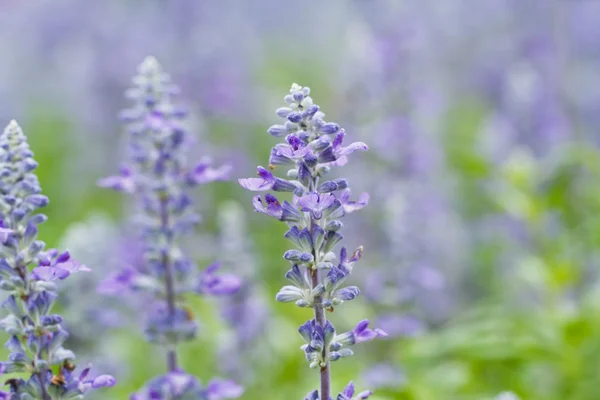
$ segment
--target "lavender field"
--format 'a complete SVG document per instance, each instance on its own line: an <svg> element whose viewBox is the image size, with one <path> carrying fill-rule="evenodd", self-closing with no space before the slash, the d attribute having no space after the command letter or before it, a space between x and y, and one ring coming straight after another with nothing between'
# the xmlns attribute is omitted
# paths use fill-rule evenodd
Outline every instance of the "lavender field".
<svg viewBox="0 0 600 400"><path fill-rule="evenodd" d="M271 0L0 0L0 297L0 384L0 400L226 400L598 400L600 396L600 0L343 0L286 2Z"/></svg>

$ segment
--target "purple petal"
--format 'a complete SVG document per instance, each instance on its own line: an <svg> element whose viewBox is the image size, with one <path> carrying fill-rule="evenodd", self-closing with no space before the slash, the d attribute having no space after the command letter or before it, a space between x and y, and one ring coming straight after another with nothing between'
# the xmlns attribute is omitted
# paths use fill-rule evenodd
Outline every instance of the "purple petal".
<svg viewBox="0 0 600 400"><path fill-rule="evenodd" d="M360 194L358 201L349 201L350 191L346 190L340 195L340 200L346 213L351 213L355 211L359 210L363 208L368 204L369 200L369 194L365 192Z"/></svg>
<svg viewBox="0 0 600 400"><path fill-rule="evenodd" d="M359 322L353 330L355 334L359 334L365 330L368 326L370 322L369 320L363 320Z"/></svg>
<svg viewBox="0 0 600 400"><path fill-rule="evenodd" d="M273 175L270 171L265 168L261 166L258 166L257 169L257 173L259 176L261 178L265 180L270 182L274 182L275 179Z"/></svg>
<svg viewBox="0 0 600 400"><path fill-rule="evenodd" d="M207 386L206 390L207 400L216 400L236 398L240 397L243 393L244 389L233 381L220 379L217 378L210 381Z"/></svg>
<svg viewBox="0 0 600 400"><path fill-rule="evenodd" d="M241 286L242 282L240 278L233 274L224 274L213 278L208 285L203 285L203 292L213 295L228 295L233 294L238 291Z"/></svg>
<svg viewBox="0 0 600 400"><path fill-rule="evenodd" d="M68 261L60 263L58 266L63 269L67 270L71 273L82 272L90 272L91 270L90 268L74 260L68 260Z"/></svg>
<svg viewBox="0 0 600 400"><path fill-rule="evenodd" d="M369 398L373 393L373 392L369 390L365 390L358 394L355 398L355 400L364 400Z"/></svg>
<svg viewBox="0 0 600 400"><path fill-rule="evenodd" d="M93 379L92 383L92 387L94 388L107 387L111 387L115 385L116 384L116 380L113 376L109 375L101 375Z"/></svg>
<svg viewBox="0 0 600 400"><path fill-rule="evenodd" d="M351 380L344 390L343 394L349 398L350 399L353 397L355 389L355 386L353 382Z"/></svg>
<svg viewBox="0 0 600 400"><path fill-rule="evenodd" d="M265 196L266 208L261 197L257 195L253 199L253 204L256 211L263 213L276 218L280 217L282 213L282 207L278 201L274 196L268 194Z"/></svg>
<svg viewBox="0 0 600 400"><path fill-rule="evenodd" d="M206 268L204 272L205 275L211 275L213 274L221 268L221 264L220 261L215 261Z"/></svg>
<svg viewBox="0 0 600 400"><path fill-rule="evenodd" d="M296 159L305 157L310 151L309 147L301 147L295 150L293 147L284 145L277 145L276 148L277 154L292 159Z"/></svg>
<svg viewBox="0 0 600 400"><path fill-rule="evenodd" d="M341 145L345 136L345 131L346 130L342 129L336 134L336 136L333 142L332 141L332 146L334 149L338 149Z"/></svg>
<svg viewBox="0 0 600 400"><path fill-rule="evenodd" d="M64 279L70 275L70 273L68 270L56 267L44 266L34 268L32 272L34 277L38 280L49 281L58 279L60 280Z"/></svg>
<svg viewBox="0 0 600 400"><path fill-rule="evenodd" d="M389 335L384 330L377 328L373 330L376 333L377 337L386 337Z"/></svg>
<svg viewBox="0 0 600 400"><path fill-rule="evenodd" d="M205 293L213 295L229 295L238 291L242 283L241 279L235 275L229 274L215 275L215 273L221 266L220 262L215 262L206 269L200 278L198 289L201 293Z"/></svg>
<svg viewBox="0 0 600 400"><path fill-rule="evenodd" d="M372 340L378 337L386 337L387 333L380 329L372 330L368 328L369 320L363 320L358 323L354 329L353 332L355 336L355 343L360 343Z"/></svg>
<svg viewBox="0 0 600 400"><path fill-rule="evenodd" d="M332 166L341 167L345 166L348 162L348 158L345 156L341 156L336 160L329 163L326 165Z"/></svg>
<svg viewBox="0 0 600 400"><path fill-rule="evenodd" d="M310 193L299 198L297 204L301 206L303 211L311 211L317 208L317 206L319 202L319 195L316 193Z"/></svg>
<svg viewBox="0 0 600 400"><path fill-rule="evenodd" d="M307 211L320 212L326 209L332 205L336 200L335 196L331 194L325 194L311 193L306 195L299 198L298 203L302 208L303 211Z"/></svg>
<svg viewBox="0 0 600 400"><path fill-rule="evenodd" d="M97 292L101 294L108 295L118 295L129 289L131 284L137 273L133 268L128 267L123 270L117 273L113 273L107 278L100 283L97 287Z"/></svg>
<svg viewBox="0 0 600 400"><path fill-rule="evenodd" d="M119 175L117 176L111 176L100 179L97 183L99 187L109 188L118 191L126 193L131 193L135 192L135 184L131 176L125 176Z"/></svg>
<svg viewBox="0 0 600 400"><path fill-rule="evenodd" d="M64 253L59 254L56 260L56 264L61 263L68 261L70 258L70 254L68 251L62 252Z"/></svg>
<svg viewBox="0 0 600 400"><path fill-rule="evenodd" d="M227 180L233 167L230 165L224 165L218 168L213 168L209 166L209 161L205 161L200 163L196 166L192 172L189 177L192 183L199 184L203 184L215 181Z"/></svg>
<svg viewBox="0 0 600 400"><path fill-rule="evenodd" d="M335 154L338 156L342 156L351 154L357 151L364 151L368 150L368 146L365 143L361 142L355 142L346 147L339 148L338 150Z"/></svg>
<svg viewBox="0 0 600 400"><path fill-rule="evenodd" d="M336 197L332 194L321 194L319 197L319 205L321 210L323 210L329 207L336 201Z"/></svg>
<svg viewBox="0 0 600 400"><path fill-rule="evenodd" d="M81 372L78 379L81 381L85 380L85 379L89 373L89 372L91 369L91 364L87 364L89 365L81 371L83 372Z"/></svg>
<svg viewBox="0 0 600 400"><path fill-rule="evenodd" d="M345 301L349 301L354 299L355 298L359 295L360 291L357 286L349 286L338 290L335 294L335 296Z"/></svg>
<svg viewBox="0 0 600 400"><path fill-rule="evenodd" d="M374 339L378 336L376 332L372 330L368 329L361 332L362 333L356 335L356 343L360 343L369 341Z"/></svg>
<svg viewBox="0 0 600 400"><path fill-rule="evenodd" d="M239 184L246 189L252 191L263 191L270 190L273 186L274 182L271 182L261 178L242 178L238 180Z"/></svg>
<svg viewBox="0 0 600 400"><path fill-rule="evenodd" d="M1 243L5 243L8 239L9 235L13 233L13 230L4 228L0 228L0 241Z"/></svg>

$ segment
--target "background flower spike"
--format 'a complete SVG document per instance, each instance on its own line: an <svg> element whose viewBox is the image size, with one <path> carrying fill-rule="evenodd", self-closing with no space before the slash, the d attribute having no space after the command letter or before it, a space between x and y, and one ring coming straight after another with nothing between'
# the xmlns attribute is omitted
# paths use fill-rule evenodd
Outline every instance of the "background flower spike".
<svg viewBox="0 0 600 400"><path fill-rule="evenodd" d="M198 379L182 370L177 355L177 349L180 342L192 340L197 336L197 322L183 298L188 294L200 294L212 296L225 296L235 294L242 284L241 279L230 273L221 273L219 262L214 263L199 274L181 246L183 237L193 231L200 219L194 211L189 188L215 181L227 179L230 170L229 166L213 167L207 158L189 166L186 159L191 139L183 124L186 114L174 103L173 96L179 91L154 57L147 57L140 66L133 87L127 93L134 105L123 113L127 127L129 157L118 175L100 180L98 185L134 195L137 233L143 245L143 265L136 270L127 265L126 271L110 277L100 285L102 293L126 293L130 291L142 291L152 299L147 307L146 339L165 349L168 373L150 380L131 398L136 400L197 399L214 400L240 397L244 390L233 381L219 380L202 385Z"/></svg>

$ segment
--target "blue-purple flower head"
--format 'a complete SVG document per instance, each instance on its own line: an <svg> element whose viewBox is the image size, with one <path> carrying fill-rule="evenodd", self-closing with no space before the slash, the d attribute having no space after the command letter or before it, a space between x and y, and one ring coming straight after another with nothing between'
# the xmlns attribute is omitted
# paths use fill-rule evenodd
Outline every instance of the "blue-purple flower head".
<svg viewBox="0 0 600 400"><path fill-rule="evenodd" d="M237 398L243 394L243 388L231 381L220 379L215 379L211 381L204 387L199 380L193 376L180 371L173 371L165 375L155 378L147 383L143 389L130 397L130 400L186 400L190 399L199 400L221 400Z"/></svg>

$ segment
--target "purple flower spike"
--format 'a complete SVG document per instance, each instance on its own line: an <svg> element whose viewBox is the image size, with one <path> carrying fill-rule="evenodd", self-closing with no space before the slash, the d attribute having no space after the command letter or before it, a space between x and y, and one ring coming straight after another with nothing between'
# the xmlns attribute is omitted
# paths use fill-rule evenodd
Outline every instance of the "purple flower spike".
<svg viewBox="0 0 600 400"><path fill-rule="evenodd" d="M299 332L305 342L302 349L310 367L320 370L320 391L316 390L308 394L304 400L332 400L329 371L329 364L350 356L354 353L347 347L359 342L386 335L382 330L371 330L361 325L359 330L336 335L334 326L327 318L325 311L331 311L358 296L360 292L357 286L340 287L360 258L362 246L349 257L344 248L340 253L339 265L335 265L335 247L344 238L340 232L344 225L340 220L344 216L367 205L369 198L367 193L362 194L357 201L351 201L348 180L343 178L329 180L325 177L333 167L346 165L348 155L369 149L363 142L356 142L343 147L345 132L337 123L324 121L325 115L312 101L309 88L294 84L284 99L286 106L277 109L276 114L286 120L280 125L273 125L269 130L270 134L277 137L286 135L284 143L277 144L270 150L269 163L275 172L288 167L285 180L258 166L259 178L240 179L241 186L252 191L287 191L295 193L291 202L285 201L281 203L268 194L264 200L259 196L255 196L252 202L256 211L276 218L286 223L289 228L284 236L295 246L284 253L284 258L293 265L285 276L292 284L283 286L274 298L281 302L293 302L296 306L313 310L314 318L300 327ZM340 394L339 400L352 400L353 388L350 395ZM363 392L355 399L366 399L371 392Z"/></svg>
<svg viewBox="0 0 600 400"><path fill-rule="evenodd" d="M4 275L3 282L11 284L4 286L5 293L3 307L9 315L3 321L2 328L10 337L4 346L9 350L8 362L0 362L0 374L7 375L15 373L20 375L7 378L11 393L0 392L0 399L34 398L47 399L58 397L82 399L88 390L115 385L115 379L108 375L103 375L87 381L88 367L79 374L74 373L75 366L71 362L76 355L64 346L69 336L63 325L64 316L49 313L57 299L59 283L72 273L91 270L85 266L72 259L68 251L60 253L56 248L44 251L45 243L37 239L38 225L46 221L47 217L38 211L50 202L44 195L35 172L37 166L23 131L15 121L11 121L0 135L0 226L0 247L3 254L15 254L0 259L0 272ZM61 380L58 384L51 379L54 375ZM109 186L123 186L112 181Z"/></svg>
<svg viewBox="0 0 600 400"><path fill-rule="evenodd" d="M139 67L137 76L133 79L134 87L127 91L127 96L132 102L131 108L122 113L128 136L128 158L126 163L132 167L122 169L119 176L106 178L100 181L100 185L132 194L135 201L135 233L142 246L139 259L110 276L98 286L98 291L111 295L122 295L135 291L143 294L147 300L145 338L161 347L166 347L166 374L150 380L130 399L139 400L188 399L207 399L207 389L196 378L179 369L177 354L179 343L196 338L198 324L185 301L189 293L221 296L235 294L241 286L241 279L231 273L216 274L220 266L217 262L198 275L193 262L187 255L182 242L186 235L193 233L201 218L193 210L193 198L189 188L215 181L227 180L232 169L229 165L213 167L209 158L205 158L194 164L188 164L188 153L195 140L185 128L186 113L174 101L179 90L154 57L147 57ZM240 181L253 190L283 190L294 191L295 187L275 177L265 168L259 168L258 177ZM63 269L70 271L82 271L86 268L70 262ZM109 378L98 377L91 385L107 385L111 382ZM222 393L221 398L231 397L225 389L225 385L221 385L221 390L211 389L213 393ZM263 206L264 212L273 213L274 203ZM257 210L261 209L261 202L257 200ZM267 203L272 202L267 196Z"/></svg>

